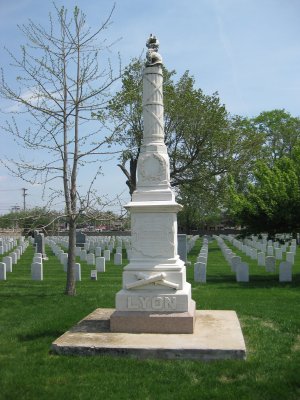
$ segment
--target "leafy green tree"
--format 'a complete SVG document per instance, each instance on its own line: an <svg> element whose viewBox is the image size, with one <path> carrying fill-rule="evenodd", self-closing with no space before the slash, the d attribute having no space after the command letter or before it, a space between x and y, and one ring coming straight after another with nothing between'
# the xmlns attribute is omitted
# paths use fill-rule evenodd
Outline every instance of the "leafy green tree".
<svg viewBox="0 0 300 400"><path fill-rule="evenodd" d="M256 117L251 120L257 133L262 134L264 138L264 144L262 150L263 157L267 160L270 166L273 162L283 157L284 156L291 157L293 150L300 140L300 118L291 116L292 115L283 109L274 109L276 110L262 112Z"/></svg>
<svg viewBox="0 0 300 400"><path fill-rule="evenodd" d="M178 202L184 205L183 210L178 213L178 224L179 230L188 233L192 233L193 230L204 229L209 225L217 225L221 223L223 215L222 202L222 197L220 194L224 192L223 183L225 181L214 179L208 181L194 184L182 185L180 186L180 190L177 198Z"/></svg>
<svg viewBox="0 0 300 400"><path fill-rule="evenodd" d="M163 92L164 98L165 124L165 139L170 158L171 186L179 186L187 183L192 184L222 174L227 170L232 149L230 145L231 139L229 130L223 130L227 123L227 113L216 93L210 96L206 95L199 89L195 88L194 78L186 71L176 83L174 80L175 72L163 68L164 80ZM126 68L122 81L122 88L111 101L108 108L108 113L115 127L115 132L118 143L124 148L119 166L126 176L130 194L136 189L136 170L143 132L142 109L142 75L143 63L139 60L135 60Z"/></svg>
<svg viewBox="0 0 300 400"><path fill-rule="evenodd" d="M45 232L53 232L57 226L57 224L62 217L61 213L57 211L52 211L45 208L36 207L31 209L23 211L13 212L8 213L4 215L0 216L0 228L13 228L17 227L22 230L25 235L26 235L32 232L36 229L39 229Z"/></svg>
<svg viewBox="0 0 300 400"><path fill-rule="evenodd" d="M231 183L231 213L237 222L244 226L248 232L255 233L266 232L273 234L283 232L295 232L300 229L300 176L299 172L300 152L299 147L292 152L292 158L284 157L274 161L273 166L268 166L265 161L258 161L253 172L254 180L248 184L246 192L239 192L236 188L233 180Z"/></svg>

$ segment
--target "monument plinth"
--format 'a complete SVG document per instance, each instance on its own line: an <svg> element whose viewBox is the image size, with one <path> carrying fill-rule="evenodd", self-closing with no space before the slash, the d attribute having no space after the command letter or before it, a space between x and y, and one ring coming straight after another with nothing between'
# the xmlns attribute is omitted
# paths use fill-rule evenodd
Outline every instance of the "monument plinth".
<svg viewBox="0 0 300 400"><path fill-rule="evenodd" d="M124 268L123 277L123 289L116 294L116 311L111 317L111 332L168 333L193 333L195 309L195 304L191 298L191 285L186 282L186 274L184 262L179 258L177 248L177 213L183 207L175 202L175 196L170 184L170 174L169 159L164 139L163 75L162 70L162 59L158 52L158 40L151 35L147 42L148 51L146 64L143 74L143 117L144 125L143 140L137 166L137 190L133 193L132 200L126 207L131 212L131 230L132 252L129 264Z"/></svg>

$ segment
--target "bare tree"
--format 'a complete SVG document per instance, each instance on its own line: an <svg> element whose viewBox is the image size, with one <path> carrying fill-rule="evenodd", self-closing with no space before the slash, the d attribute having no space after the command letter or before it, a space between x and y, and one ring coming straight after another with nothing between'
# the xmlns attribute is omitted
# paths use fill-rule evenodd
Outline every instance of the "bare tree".
<svg viewBox="0 0 300 400"><path fill-rule="evenodd" d="M60 9L54 4L54 15L49 14L49 25L47 29L30 21L25 25L19 26L28 42L22 47L20 59L8 51L12 60L11 66L20 71L17 80L19 87L15 88L8 84L3 72L0 87L0 95L14 103L13 115L1 129L10 135L25 149L38 154L32 162L21 157L17 160L7 160L6 165L14 174L31 183L42 183L45 188L52 188L51 198L56 198L61 195L64 197L65 208L64 212L69 226L69 243L67 280L65 294L76 295L74 267L75 261L76 225L78 217L90 207L94 210L97 206L98 198L94 188L95 181L100 172L101 165L99 158L101 154L108 154L113 138L103 119L94 123L92 115L96 110L101 116L101 109L105 108L111 96L110 92L114 83L121 75L120 68L114 73L109 59L105 60L104 55L113 43L108 44L102 36L105 30L110 26L114 6L106 19L95 32L86 25L86 16L76 6L70 18L64 6ZM78 172L86 165L98 163L83 196L78 187ZM55 183L58 178L62 183L60 187ZM24 129L25 117L28 123Z"/></svg>

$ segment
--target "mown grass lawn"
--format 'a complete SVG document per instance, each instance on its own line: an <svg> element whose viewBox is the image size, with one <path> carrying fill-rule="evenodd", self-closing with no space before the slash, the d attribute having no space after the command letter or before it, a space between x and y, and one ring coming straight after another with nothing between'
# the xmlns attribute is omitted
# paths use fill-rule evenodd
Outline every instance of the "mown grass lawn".
<svg viewBox="0 0 300 400"><path fill-rule="evenodd" d="M235 310L239 316L247 347L247 361L217 361L211 362L189 361L139 360L108 357L79 357L57 356L50 353L50 345L55 339L96 308L114 308L115 293L121 288L122 268L107 262L106 272L98 275L98 281L90 281L90 266L82 263L82 281L77 283L77 297L64 296L65 276L62 267L47 248L49 260L44 263L44 282L35 282L30 280L30 266L34 251L30 246L6 281L0 281L0 399L10 400L35 399L140 399L144 400L169 399L232 399L291 400L300 398L300 248L295 263L292 284L279 284L277 274L267 274L251 260L242 256L250 265L250 283L237 284L215 241L209 244L207 284L194 283L192 266L187 268L187 277L193 288L193 297L199 309L214 309ZM189 257L193 265L200 248L199 240Z"/></svg>

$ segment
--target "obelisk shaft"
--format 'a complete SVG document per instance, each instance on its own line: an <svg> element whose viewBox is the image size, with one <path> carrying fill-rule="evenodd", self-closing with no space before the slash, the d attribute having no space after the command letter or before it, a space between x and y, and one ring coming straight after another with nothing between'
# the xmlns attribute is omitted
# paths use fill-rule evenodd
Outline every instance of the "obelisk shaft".
<svg viewBox="0 0 300 400"><path fill-rule="evenodd" d="M129 264L124 268L123 277L123 288L116 296L116 313L111 320L111 325L115 331L122 331L123 327L128 327L128 323L123 321L124 315L132 321L132 331L139 332L168 332L192 332L193 326L195 305L191 298L191 286L186 281L186 273L184 263L177 254L177 214L181 207L175 200L175 196L170 185L170 174L169 159L164 139L163 75L161 57L158 53L158 42L156 38L151 36L147 43L147 61L143 75L143 111L144 127L143 140L137 166L137 189L133 194L132 201L125 207L131 212L131 238L132 250ZM169 318L165 321L166 313L177 315L186 325L180 329L177 318ZM156 318L156 327L151 318L153 312L157 314L162 313L161 318ZM161 322L162 328L157 327Z"/></svg>

